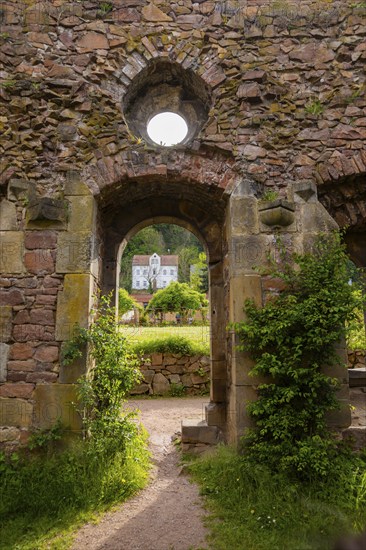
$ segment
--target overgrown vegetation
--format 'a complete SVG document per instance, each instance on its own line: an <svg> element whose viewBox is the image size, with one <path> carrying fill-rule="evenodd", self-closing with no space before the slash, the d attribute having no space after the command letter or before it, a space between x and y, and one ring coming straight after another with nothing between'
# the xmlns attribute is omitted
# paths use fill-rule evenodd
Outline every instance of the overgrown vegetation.
<svg viewBox="0 0 366 550"><path fill-rule="evenodd" d="M59 427L37 433L32 439L30 448L39 449L36 454L26 450L19 454L14 453L8 457L2 454L0 464L0 492L2 496L0 504L0 514L3 518L1 541L2 548L48 548L48 542L61 531L66 531L84 519L90 518L92 514L126 498L145 484L147 478L148 460L145 435L135 421L135 414L125 406L121 409L124 398L139 379L138 361L136 356L130 349L125 339L116 328L114 308L109 307L109 298L102 298L100 307L94 313L94 320L89 329L78 329L66 348L63 359L65 366L81 355L87 343L93 364L89 372L79 381L80 397L79 409L83 419L84 441L78 438L62 452L54 446L59 436ZM52 547L62 548L64 543L58 539Z"/></svg>
<svg viewBox="0 0 366 550"><path fill-rule="evenodd" d="M126 313L135 308L141 312L143 311L143 307L141 304L137 303L135 299L124 289L120 288L118 292L118 314L120 318Z"/></svg>
<svg viewBox="0 0 366 550"><path fill-rule="evenodd" d="M305 107L305 111L309 114L316 116L318 116L323 113L324 109L324 107L322 103L318 100L314 100L307 103Z"/></svg>
<svg viewBox="0 0 366 550"><path fill-rule="evenodd" d="M151 338L137 341L133 346L134 352L138 355L156 353L164 353L179 354L184 356L205 355L209 355L210 352L208 343L194 341L182 336L177 335L173 336L169 336L157 338Z"/></svg>
<svg viewBox="0 0 366 550"><path fill-rule="evenodd" d="M200 486L210 512L208 523L211 533L209 539L214 550L224 550L228 548L238 550L333 550L335 541L341 536L356 531L361 532L366 526L366 459L350 456L342 461L342 466L335 475L330 478L315 482L302 482L282 473L275 472L263 464L256 464L229 448L221 447L213 454L200 459L190 464L189 469Z"/></svg>
<svg viewBox="0 0 366 550"><path fill-rule="evenodd" d="M192 462L189 468L200 485L211 513L209 520L212 547L218 550L229 548L248 550L332 550L338 537L366 529L366 452L355 454L337 439L326 426L326 412L336 408L337 381L329 376L334 366L340 368L334 348L346 335L346 324L356 321L362 306L362 294L355 283L349 285L350 277L356 280L338 233L319 238L311 253L288 256L282 249L280 264L273 263L269 275L283 292L268 297L262 309L247 301L245 305L247 320L234 326L241 339L240 349L249 351L256 362L251 372L268 380L258 386L258 399L249 406L249 413L257 425L244 436L241 453L221 446L213 455Z"/></svg>
<svg viewBox="0 0 366 550"><path fill-rule="evenodd" d="M189 314L193 315L197 310L201 310L203 321L207 312L208 302L204 294L197 291L190 287L187 283L171 282L167 287L156 292L150 301L146 309L147 312L162 315L164 313L176 313L180 315L182 322L187 322Z"/></svg>
<svg viewBox="0 0 366 550"><path fill-rule="evenodd" d="M350 274L349 261L338 233L318 237L311 253L295 254L288 259L282 250L280 265L273 265L269 276L281 280L285 285L285 290L278 295L270 297L261 309L250 301L245 302L246 322L235 324L241 342L240 349L249 351L255 362L251 374L267 377L267 382L258 386L258 399L249 405L248 410L256 425L255 429L249 430L244 439L245 451L253 461L267 465L274 470L288 473L303 479L323 478L341 467L342 447L327 427L326 413L338 407L336 396L338 381L330 376L332 366L336 366L339 360L335 350L336 344L344 339L346 331L346 322L355 319L355 309L360 305L361 295L354 292L354 285L349 284Z"/></svg>
<svg viewBox="0 0 366 550"><path fill-rule="evenodd" d="M358 306L355 311L355 318L350 321L347 326L347 332L346 336L347 344L348 349L353 350L366 350L366 337L364 317L364 311L362 306ZM357 294L356 299L361 302L362 298L361 291L359 290L354 292Z"/></svg>

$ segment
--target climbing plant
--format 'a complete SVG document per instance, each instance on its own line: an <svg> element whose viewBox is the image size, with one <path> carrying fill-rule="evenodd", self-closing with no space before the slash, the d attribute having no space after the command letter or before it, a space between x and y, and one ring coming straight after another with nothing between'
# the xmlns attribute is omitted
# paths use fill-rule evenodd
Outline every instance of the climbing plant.
<svg viewBox="0 0 366 550"><path fill-rule="evenodd" d="M133 432L133 426L129 421L131 414L121 415L121 406L123 401L136 382L140 380L141 374L138 368L139 363L136 355L131 349L125 337L120 333L116 324L115 308L110 306L111 296L100 298L99 305L92 313L93 321L88 329L78 327L75 331L74 337L68 342L63 354L63 364L68 365L76 358L81 356L83 350L87 344L91 367L88 372L79 381L80 408L82 413L86 435L102 439L103 447L108 447L107 442L121 444L123 438L128 437L129 432Z"/></svg>
<svg viewBox="0 0 366 550"><path fill-rule="evenodd" d="M338 232L318 237L311 252L288 256L284 250L280 251L281 262L273 263L267 275L281 281L285 288L281 293L268 299L263 307L257 307L251 300L245 303L246 322L234 324L240 340L239 349L248 351L255 361L251 374L265 376L267 381L258 386L258 400L249 405L249 414L255 421L255 428L248 431L244 439L245 451L257 461L266 463L275 469L293 472L303 477L323 476L328 473L337 450L336 439L327 427L326 413L337 408L336 392L338 388L337 380L328 375L329 368L340 362L334 347L345 337L346 323L352 320L362 298L360 293L354 292L355 284L350 284L350 263Z"/></svg>

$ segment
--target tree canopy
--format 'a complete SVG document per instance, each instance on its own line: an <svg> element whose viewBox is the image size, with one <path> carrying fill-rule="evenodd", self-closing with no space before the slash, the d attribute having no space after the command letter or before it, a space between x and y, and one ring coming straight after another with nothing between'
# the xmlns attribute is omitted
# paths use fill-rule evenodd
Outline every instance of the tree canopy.
<svg viewBox="0 0 366 550"><path fill-rule="evenodd" d="M141 309L141 306L131 297L127 291L127 290L121 288L119 289L118 298L118 313L120 317L129 311L135 308Z"/></svg>
<svg viewBox="0 0 366 550"><path fill-rule="evenodd" d="M151 312L156 311L163 313L173 312L178 313L185 317L188 315L189 311L194 312L207 306L208 302L204 294L193 289L186 283L172 282L165 288L157 291L149 303L147 310Z"/></svg>

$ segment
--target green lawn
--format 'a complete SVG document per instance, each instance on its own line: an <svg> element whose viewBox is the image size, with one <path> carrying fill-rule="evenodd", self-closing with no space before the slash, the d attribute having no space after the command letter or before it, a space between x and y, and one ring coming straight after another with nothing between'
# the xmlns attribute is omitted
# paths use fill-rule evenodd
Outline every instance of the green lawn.
<svg viewBox="0 0 366 550"><path fill-rule="evenodd" d="M144 327L123 325L121 327L121 331L130 341L135 342L141 341L141 340L166 338L166 337L170 336L186 338L194 343L204 344L209 343L210 333L210 326L176 326L154 327L150 326Z"/></svg>

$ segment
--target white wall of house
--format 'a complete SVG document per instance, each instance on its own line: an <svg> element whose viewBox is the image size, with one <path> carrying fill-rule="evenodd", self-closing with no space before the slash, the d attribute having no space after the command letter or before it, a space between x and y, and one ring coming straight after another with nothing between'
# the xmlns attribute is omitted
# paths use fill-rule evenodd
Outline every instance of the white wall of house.
<svg viewBox="0 0 366 550"><path fill-rule="evenodd" d="M170 265L161 265L161 257L155 253L149 257L149 263L145 265L132 265L132 289L134 290L149 289L149 281L156 281L156 288L161 289L166 287L173 281L178 281L178 266Z"/></svg>

